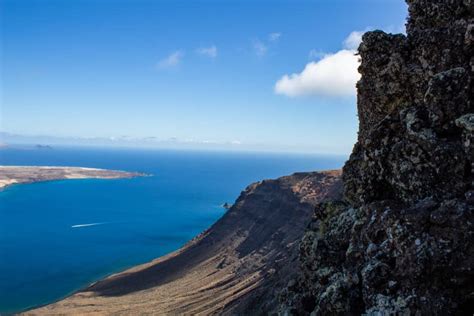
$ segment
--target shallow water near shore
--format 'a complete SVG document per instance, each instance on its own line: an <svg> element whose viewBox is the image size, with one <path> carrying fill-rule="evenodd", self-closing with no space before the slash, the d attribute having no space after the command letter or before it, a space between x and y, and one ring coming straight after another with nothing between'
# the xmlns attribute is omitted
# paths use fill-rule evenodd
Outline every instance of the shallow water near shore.
<svg viewBox="0 0 474 316"><path fill-rule="evenodd" d="M217 220L226 211L220 206L225 202L233 203L243 189L252 182L281 176L300 171L309 171L341 168L346 157L338 156L299 155L151 150L63 148L55 148L51 150L6 148L0 150L0 165L43 165L88 167L143 172L152 176L129 179L107 180L94 179L76 180L65 180L12 186L0 192L0 313L12 313L57 300L106 276L137 264L143 263L177 249Z"/></svg>

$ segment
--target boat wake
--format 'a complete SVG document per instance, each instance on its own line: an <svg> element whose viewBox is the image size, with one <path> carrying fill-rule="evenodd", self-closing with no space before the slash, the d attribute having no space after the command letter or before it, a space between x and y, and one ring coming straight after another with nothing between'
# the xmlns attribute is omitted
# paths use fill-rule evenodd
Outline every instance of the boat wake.
<svg viewBox="0 0 474 316"><path fill-rule="evenodd" d="M108 223L105 222L101 222L97 223L92 223L82 224L72 225L71 228L79 228L95 226L106 224Z"/></svg>

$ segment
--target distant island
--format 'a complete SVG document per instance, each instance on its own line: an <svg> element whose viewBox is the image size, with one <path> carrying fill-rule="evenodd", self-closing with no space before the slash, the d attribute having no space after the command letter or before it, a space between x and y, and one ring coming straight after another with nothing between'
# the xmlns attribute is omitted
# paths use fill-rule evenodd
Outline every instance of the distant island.
<svg viewBox="0 0 474 316"><path fill-rule="evenodd" d="M53 147L49 145L46 145L38 144L34 147L37 149L45 149L49 150L53 149Z"/></svg>
<svg viewBox="0 0 474 316"><path fill-rule="evenodd" d="M86 179L90 178L99 179L109 179L130 178L140 176L144 176L144 174L133 172L99 169L94 168L72 167L44 166L0 166L0 190L5 188L10 185L15 184L21 184L66 179Z"/></svg>

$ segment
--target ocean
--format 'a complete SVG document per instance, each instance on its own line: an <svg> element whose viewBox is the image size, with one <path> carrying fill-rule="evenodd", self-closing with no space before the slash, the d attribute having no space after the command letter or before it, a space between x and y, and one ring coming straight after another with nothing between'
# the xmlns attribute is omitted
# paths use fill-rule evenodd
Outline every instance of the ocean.
<svg viewBox="0 0 474 316"><path fill-rule="evenodd" d="M225 213L222 203L233 203L243 189L252 182L298 172L341 168L346 158L342 156L189 151L121 149L70 148L38 149L25 147L0 149L0 165L30 165L75 166L142 172L152 176L129 179L107 180L96 179L64 180L12 186L0 192L0 314L13 313L58 300L106 276L148 261L177 249L211 225Z"/></svg>

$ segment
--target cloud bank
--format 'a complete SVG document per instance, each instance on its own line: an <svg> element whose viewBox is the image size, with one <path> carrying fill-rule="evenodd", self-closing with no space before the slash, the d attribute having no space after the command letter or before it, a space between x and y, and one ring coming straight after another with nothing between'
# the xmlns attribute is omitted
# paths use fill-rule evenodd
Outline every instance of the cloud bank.
<svg viewBox="0 0 474 316"><path fill-rule="evenodd" d="M360 75L357 70L360 63L358 56L355 55L357 47L359 46L363 32L352 32L343 42L343 49L335 53L323 55L320 60L309 62L301 72L282 76L276 83L274 88L275 93L291 97L306 96L310 95L336 97L356 96L356 83L360 79Z"/></svg>

